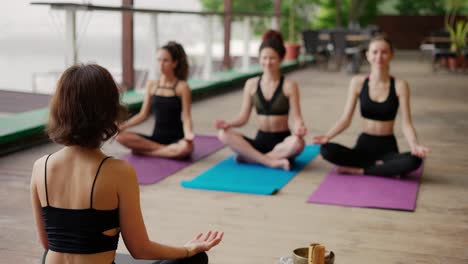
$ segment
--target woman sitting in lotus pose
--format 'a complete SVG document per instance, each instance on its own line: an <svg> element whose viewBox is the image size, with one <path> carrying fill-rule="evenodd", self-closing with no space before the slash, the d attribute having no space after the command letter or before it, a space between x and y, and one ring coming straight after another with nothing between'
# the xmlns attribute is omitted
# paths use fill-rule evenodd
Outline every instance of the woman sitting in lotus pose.
<svg viewBox="0 0 468 264"><path fill-rule="evenodd" d="M237 159L240 162L258 163L269 167L290 170L290 161L302 151L305 144L303 138L307 131L301 114L299 88L295 81L285 78L280 71L280 66L285 54L284 40L279 32L271 30L264 34L262 43L260 47L260 63L263 69L263 74L259 77L255 77L247 80L244 88L242 105L238 117L231 121L217 120L214 125L219 131L218 137L238 154ZM258 117L257 121L258 131L255 139L247 138L231 128L244 126L249 119L253 107L255 107ZM288 122L290 115L294 121L293 134L289 128Z"/></svg>
<svg viewBox="0 0 468 264"><path fill-rule="evenodd" d="M366 55L371 67L370 75L353 77L350 83L348 95L343 115L335 125L324 135L314 137L314 143L321 144L321 153L323 158L338 166L338 172L349 174L359 174L388 176L403 175L419 167L429 150L428 148L419 144L412 122L410 108L410 96L408 84L405 80L396 79L390 75L389 69L394 53L390 40L378 35L370 41L368 50ZM334 143L328 143L331 139L343 132L351 123L353 114L358 100L360 101L360 109L363 120L363 132L359 137L353 149ZM412 152L400 153L393 130L396 115L400 105L403 123L402 128Z"/></svg>
<svg viewBox="0 0 468 264"><path fill-rule="evenodd" d="M142 106L139 113L134 116L120 126L121 131L117 137L117 141L130 149L137 154L170 158L186 158L193 152L193 144L192 142L194 138L190 108L191 104L191 91L186 81L188 73L188 66L186 53L181 45L171 41L160 49L158 53L158 58L160 74L159 80L149 81L146 90L146 95ZM150 116L150 112L153 112L155 117L155 123L152 135L150 136L127 131L127 129L143 122Z"/></svg>

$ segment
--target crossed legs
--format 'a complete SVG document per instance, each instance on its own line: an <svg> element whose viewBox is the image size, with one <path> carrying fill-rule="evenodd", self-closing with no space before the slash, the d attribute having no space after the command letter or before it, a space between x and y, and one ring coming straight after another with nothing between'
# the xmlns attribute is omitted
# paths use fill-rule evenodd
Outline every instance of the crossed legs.
<svg viewBox="0 0 468 264"><path fill-rule="evenodd" d="M291 165L288 159L297 156L303 149L305 144L303 139L294 135L289 136L277 145L269 153L263 153L254 148L243 136L243 135L230 129L225 130L221 129L218 133L218 138L235 152L239 155L237 160L241 162L256 163L261 164L268 167L284 169L285 170L289 170Z"/></svg>
<svg viewBox="0 0 468 264"><path fill-rule="evenodd" d="M387 177L399 175L403 176L407 173L418 168L421 164L422 160L408 152L404 153L389 153L377 158L375 157L370 157L355 149L351 149L336 143L328 143L321 146L321 153L324 159L334 164L338 165L338 172L348 174L360 174L386 176Z"/></svg>
<svg viewBox="0 0 468 264"><path fill-rule="evenodd" d="M192 153L193 149L193 145L192 141L182 139L174 143L166 145L147 139L135 133L131 132L123 131L115 138L121 144L132 150L133 153L144 155L176 159L180 159L188 157Z"/></svg>

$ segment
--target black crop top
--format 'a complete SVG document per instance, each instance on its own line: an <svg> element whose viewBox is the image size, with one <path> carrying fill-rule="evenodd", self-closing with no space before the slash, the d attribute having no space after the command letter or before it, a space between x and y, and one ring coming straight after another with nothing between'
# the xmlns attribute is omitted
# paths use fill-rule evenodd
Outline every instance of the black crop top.
<svg viewBox="0 0 468 264"><path fill-rule="evenodd" d="M275 91L271 99L267 101L264 96L261 89L261 77L259 78L256 93L252 97L253 103L256 109L258 115L287 115L289 112L289 99L284 95L283 89L284 75L280 79L278 86Z"/></svg>
<svg viewBox="0 0 468 264"><path fill-rule="evenodd" d="M362 116L368 119L382 121L387 121L394 120L397 114L398 109L399 105L399 101L396 92L395 85L395 81L393 77L391 77L390 82L390 87L388 96L384 102L376 102L371 99L369 93L369 78L365 79L360 95L360 108Z"/></svg>
<svg viewBox="0 0 468 264"><path fill-rule="evenodd" d="M48 240L48 246L50 250L61 253L90 254L98 253L112 250L116 250L119 238L119 233L114 236L103 235L103 232L119 227L119 213L118 208L111 210L98 210L93 208L92 202L94 186L100 169L102 165L109 157L104 158L99 166L92 186L90 200L90 208L86 209L70 209L53 207L49 205L47 186L47 162L50 156L50 154L45 161L45 190L47 206L41 208Z"/></svg>

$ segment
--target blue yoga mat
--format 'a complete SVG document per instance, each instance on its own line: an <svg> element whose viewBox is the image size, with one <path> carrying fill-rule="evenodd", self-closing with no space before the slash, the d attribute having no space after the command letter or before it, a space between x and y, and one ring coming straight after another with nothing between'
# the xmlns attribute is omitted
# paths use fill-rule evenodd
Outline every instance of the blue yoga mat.
<svg viewBox="0 0 468 264"><path fill-rule="evenodd" d="M185 188L202 189L220 191L234 192L264 195L270 195L274 194L278 191L285 185L303 168L314 158L320 153L320 145L307 145L304 150L295 160L290 171L270 168L255 164L239 164L234 160L234 156L222 161L213 167L193 179L189 181L184 181L180 184Z"/></svg>

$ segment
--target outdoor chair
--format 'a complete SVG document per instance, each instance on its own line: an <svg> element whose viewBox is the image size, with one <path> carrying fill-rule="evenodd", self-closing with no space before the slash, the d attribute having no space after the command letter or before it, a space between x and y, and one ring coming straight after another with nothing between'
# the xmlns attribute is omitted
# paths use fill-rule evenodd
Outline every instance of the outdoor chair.
<svg viewBox="0 0 468 264"><path fill-rule="evenodd" d="M358 73L359 71L362 60L362 48L360 44L352 45L348 42L346 38L348 34L352 34L352 32L347 30L338 30L330 32L330 36L331 42L333 46L333 51L332 55L336 65L336 70L340 70L343 62L347 62L347 68L348 72L353 73Z"/></svg>
<svg viewBox="0 0 468 264"><path fill-rule="evenodd" d="M324 63L326 68L328 68L328 63L329 53L326 47L326 44L321 43L320 39L319 38L319 31L313 30L306 30L302 32L303 41L306 53L307 54L314 56L314 61L319 65L320 65Z"/></svg>
<svg viewBox="0 0 468 264"><path fill-rule="evenodd" d="M450 41L441 41L438 39L434 39L433 44L434 44L434 48L432 52L432 67L434 72L438 70L437 69L440 64L444 64L447 65L447 62L448 58L452 58L456 57L456 53L451 51L450 48ZM451 36L448 32L444 30L439 30L441 31L437 31L430 34L430 37L435 38L447 38L447 39Z"/></svg>

